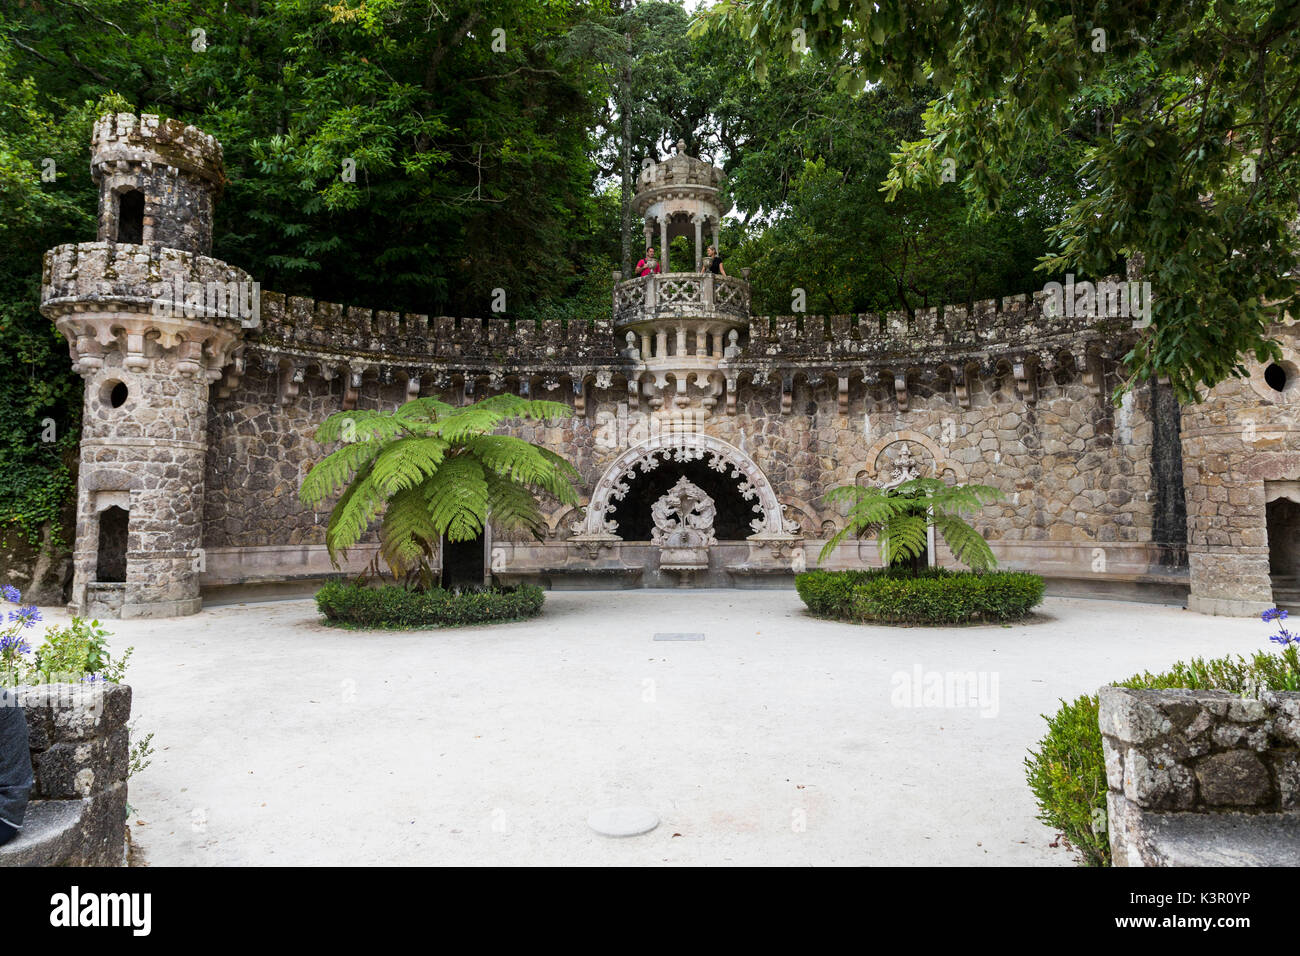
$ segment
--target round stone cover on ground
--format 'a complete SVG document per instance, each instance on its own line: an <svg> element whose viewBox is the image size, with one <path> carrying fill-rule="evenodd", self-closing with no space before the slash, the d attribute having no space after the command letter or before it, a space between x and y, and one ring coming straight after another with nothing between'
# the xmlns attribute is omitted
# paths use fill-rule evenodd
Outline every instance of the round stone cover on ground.
<svg viewBox="0 0 1300 956"><path fill-rule="evenodd" d="M612 807L595 810L588 816L588 823L591 828L602 835L613 837L626 837L640 835L652 830L659 824L659 818L653 811L642 807Z"/></svg>

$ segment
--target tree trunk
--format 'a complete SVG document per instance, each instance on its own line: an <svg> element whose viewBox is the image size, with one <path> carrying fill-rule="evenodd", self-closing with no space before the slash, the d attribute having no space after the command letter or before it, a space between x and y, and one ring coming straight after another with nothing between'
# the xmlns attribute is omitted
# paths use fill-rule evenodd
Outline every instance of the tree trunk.
<svg viewBox="0 0 1300 956"><path fill-rule="evenodd" d="M631 108L632 94L631 85L632 35L630 31L625 33L626 46L625 59L620 93L622 102L621 107L622 142L621 147L622 172L621 195L621 254L622 272L625 278L632 275L632 216L631 212L632 192L631 131Z"/></svg>

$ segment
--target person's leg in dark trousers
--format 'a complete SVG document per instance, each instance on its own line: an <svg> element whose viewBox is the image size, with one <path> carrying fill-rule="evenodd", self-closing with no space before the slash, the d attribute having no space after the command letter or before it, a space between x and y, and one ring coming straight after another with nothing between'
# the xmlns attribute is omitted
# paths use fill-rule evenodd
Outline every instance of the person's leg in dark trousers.
<svg viewBox="0 0 1300 956"><path fill-rule="evenodd" d="M33 784L33 777L25 715L12 690L0 687L0 846L15 837L21 828L27 804Z"/></svg>

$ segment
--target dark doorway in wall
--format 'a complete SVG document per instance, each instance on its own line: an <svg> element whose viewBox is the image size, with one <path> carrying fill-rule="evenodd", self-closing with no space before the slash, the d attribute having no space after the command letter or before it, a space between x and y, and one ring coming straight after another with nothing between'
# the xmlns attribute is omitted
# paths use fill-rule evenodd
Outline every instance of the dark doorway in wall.
<svg viewBox="0 0 1300 956"><path fill-rule="evenodd" d="M1285 498L1280 498L1266 504L1266 523L1271 575L1284 578L1300 578L1300 504Z"/></svg>
<svg viewBox="0 0 1300 956"><path fill-rule="evenodd" d="M650 509L683 475L712 498L717 510L714 524L716 537L719 541L744 539L755 532L749 523L762 515L752 509L757 502L757 496L747 502L738 491L738 479L730 477L732 466L728 465L727 472L714 471L704 460L681 463L661 460L661 464L647 474L641 471L623 478L630 488L621 501L615 503L611 517L618 522L617 534L626 541L650 541L654 527Z"/></svg>
<svg viewBox="0 0 1300 956"><path fill-rule="evenodd" d="M99 514L99 535L97 557L96 581L103 583L126 582L126 558L128 535L129 514L127 510L117 506L111 506Z"/></svg>
<svg viewBox="0 0 1300 956"><path fill-rule="evenodd" d="M453 542L444 538L442 545L443 564L441 586L446 589L458 589L482 587L485 582L485 537L481 534L470 541Z"/></svg>
<svg viewBox="0 0 1300 956"><path fill-rule="evenodd" d="M143 243L144 195L138 190L130 190L119 195L118 200L117 233L116 242L138 244Z"/></svg>

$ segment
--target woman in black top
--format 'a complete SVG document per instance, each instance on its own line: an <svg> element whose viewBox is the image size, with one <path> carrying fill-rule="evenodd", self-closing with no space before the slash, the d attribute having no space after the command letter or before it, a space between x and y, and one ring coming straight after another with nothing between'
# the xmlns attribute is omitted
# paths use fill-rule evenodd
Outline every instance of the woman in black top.
<svg viewBox="0 0 1300 956"><path fill-rule="evenodd" d="M726 276L725 268L722 265L722 257L717 254L715 247L711 246L707 248L707 254L701 268L701 272L709 272Z"/></svg>

